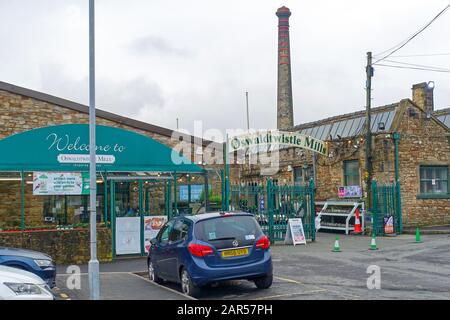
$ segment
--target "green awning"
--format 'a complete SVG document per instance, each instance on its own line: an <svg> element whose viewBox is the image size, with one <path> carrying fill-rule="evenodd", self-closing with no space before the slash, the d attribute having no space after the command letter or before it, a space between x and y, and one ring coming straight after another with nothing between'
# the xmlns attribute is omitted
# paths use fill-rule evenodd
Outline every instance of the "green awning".
<svg viewBox="0 0 450 320"><path fill-rule="evenodd" d="M0 171L89 171L89 126L85 124L68 124L46 127L32 130L10 136L0 141ZM169 147L149 137L130 131L113 127L96 125L97 171L134 172L138 171L159 172L180 172L200 173L205 171L201 168L188 159L179 155Z"/></svg>

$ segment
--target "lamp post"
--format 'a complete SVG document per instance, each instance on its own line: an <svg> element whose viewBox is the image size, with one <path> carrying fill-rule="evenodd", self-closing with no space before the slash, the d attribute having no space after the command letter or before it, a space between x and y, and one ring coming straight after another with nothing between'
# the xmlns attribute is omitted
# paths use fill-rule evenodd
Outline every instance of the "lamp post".
<svg viewBox="0 0 450 320"><path fill-rule="evenodd" d="M91 300L99 300L99 262L97 258L96 212L96 133L95 129L96 125L95 100L95 9L95 0L89 0L89 144L90 162L89 166L90 182L90 252L91 254L88 266L90 297Z"/></svg>

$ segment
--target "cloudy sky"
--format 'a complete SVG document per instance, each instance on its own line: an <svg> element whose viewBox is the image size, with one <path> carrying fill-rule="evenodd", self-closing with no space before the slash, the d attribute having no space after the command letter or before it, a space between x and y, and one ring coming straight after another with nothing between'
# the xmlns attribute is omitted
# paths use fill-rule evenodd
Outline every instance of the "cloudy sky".
<svg viewBox="0 0 450 320"><path fill-rule="evenodd" d="M175 128L177 116L182 128L192 129L195 120L202 120L204 128L245 128L245 90L250 94L250 120L252 128L275 128L276 122L277 20L274 11L283 4L291 8L291 47L295 120L296 124L363 109L365 104L365 58L367 50L378 53L392 47L419 29L448 4L449 0L377 0L317 0L313 1L295 0L276 1L266 0L96 0L97 35L97 106L102 109L169 128ZM88 0L0 0L0 80L86 104L88 100ZM410 97L412 83L435 80L435 104L437 108L450 107L450 73L441 73L376 67L373 83L373 102L375 106L392 103ZM450 53L450 10L396 55ZM404 57L395 59L402 62L450 68L450 55L427 57Z"/></svg>

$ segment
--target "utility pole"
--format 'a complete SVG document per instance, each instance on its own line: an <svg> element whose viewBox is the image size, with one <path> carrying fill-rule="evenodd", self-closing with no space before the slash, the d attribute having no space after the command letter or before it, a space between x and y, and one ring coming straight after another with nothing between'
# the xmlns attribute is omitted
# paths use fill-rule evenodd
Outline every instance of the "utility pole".
<svg viewBox="0 0 450 320"><path fill-rule="evenodd" d="M88 271L90 294L90 300L99 300L99 262L97 258L97 242L96 225L97 221L96 204L96 195L97 191L96 184L96 125L95 90L95 0L89 0L89 144L90 162L89 166L90 182L90 252L91 254L88 266Z"/></svg>
<svg viewBox="0 0 450 320"><path fill-rule="evenodd" d="M372 169L372 145L371 122L371 94L372 86L371 81L374 74L374 70L372 66L372 52L367 52L367 59L366 74L367 78L366 83L366 136L365 153L366 189L367 193L368 205L370 208L371 200L371 191Z"/></svg>
<svg viewBox="0 0 450 320"><path fill-rule="evenodd" d="M249 122L249 109L248 96L248 92L246 92L246 104L247 120L247 131L249 132L250 127Z"/></svg>
<svg viewBox="0 0 450 320"><path fill-rule="evenodd" d="M248 93L246 90L246 105L247 121L247 132L248 134L250 130L249 119L249 108L248 97ZM251 172L251 155L248 148L247 154L248 153L249 164L250 170Z"/></svg>
<svg viewBox="0 0 450 320"><path fill-rule="evenodd" d="M176 127L178 131L179 129L179 120L180 119L176 118Z"/></svg>

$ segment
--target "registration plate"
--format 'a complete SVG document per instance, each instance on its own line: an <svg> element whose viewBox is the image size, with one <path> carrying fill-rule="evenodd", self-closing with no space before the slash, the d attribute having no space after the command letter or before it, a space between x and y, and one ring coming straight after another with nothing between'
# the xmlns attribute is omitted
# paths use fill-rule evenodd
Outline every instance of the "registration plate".
<svg viewBox="0 0 450 320"><path fill-rule="evenodd" d="M226 258L230 257L243 256L248 254L248 248L242 248L240 249L235 249L222 251L222 257Z"/></svg>

